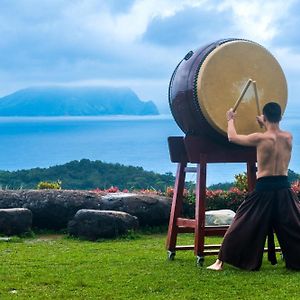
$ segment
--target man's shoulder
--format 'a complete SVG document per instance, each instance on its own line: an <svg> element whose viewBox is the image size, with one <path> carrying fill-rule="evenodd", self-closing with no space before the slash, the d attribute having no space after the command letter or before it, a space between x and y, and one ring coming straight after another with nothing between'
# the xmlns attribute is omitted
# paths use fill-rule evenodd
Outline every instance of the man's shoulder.
<svg viewBox="0 0 300 300"><path fill-rule="evenodd" d="M290 137L292 137L292 133L288 131L281 130L276 133L267 131L266 131L262 133L257 133L260 137L265 138L270 138L274 136L278 136L278 135L289 138Z"/></svg>
<svg viewBox="0 0 300 300"><path fill-rule="evenodd" d="M285 137L288 138L292 138L293 137L291 132L287 131L285 131L281 130L280 134Z"/></svg>
<svg viewBox="0 0 300 300"><path fill-rule="evenodd" d="M259 140L261 140L269 138L270 136L268 132L254 132L256 133L251 134Z"/></svg>

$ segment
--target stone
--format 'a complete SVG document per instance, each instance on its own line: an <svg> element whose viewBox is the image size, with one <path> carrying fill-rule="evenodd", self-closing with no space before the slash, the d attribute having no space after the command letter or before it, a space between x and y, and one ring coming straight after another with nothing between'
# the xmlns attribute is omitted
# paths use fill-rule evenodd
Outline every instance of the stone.
<svg viewBox="0 0 300 300"><path fill-rule="evenodd" d="M101 204L101 209L106 210L123 211L137 217L141 226L148 226L167 225L169 221L171 205L171 200L170 198L158 195L147 194L127 193L112 193L106 195L102 197Z"/></svg>
<svg viewBox="0 0 300 300"><path fill-rule="evenodd" d="M18 235L23 234L30 231L31 230L32 220L32 213L29 209L23 208L13 208L9 209L0 209L0 233L6 235L10 236L11 235Z"/></svg>
<svg viewBox="0 0 300 300"><path fill-rule="evenodd" d="M123 211L137 217L141 226L146 226L167 225L169 220L171 204L171 198L151 194L127 193L110 193L106 194L89 191L71 190L0 190L0 208L16 208L21 207L31 209L33 216L33 227L44 229L58 230L67 228L68 223L80 209L108 210Z"/></svg>
<svg viewBox="0 0 300 300"><path fill-rule="evenodd" d="M100 209L100 204L101 196L94 192L67 190L20 190L16 191L8 190L0 190L0 208L8 208L21 207L30 209L33 215L32 226L42 229L58 230L67 228L67 224L74 216L79 209Z"/></svg>
<svg viewBox="0 0 300 300"><path fill-rule="evenodd" d="M68 227L68 231L70 235L81 238L91 240L96 240L102 238L113 238L126 233L130 230L138 228L138 219L130 214L124 212L114 211L101 211L97 210L81 209L76 214L73 219L69 222Z"/></svg>
<svg viewBox="0 0 300 300"><path fill-rule="evenodd" d="M230 225L235 215L235 212L231 210L227 209L224 209L220 210L214 210L206 211L205 214L205 225L208 226L228 225Z"/></svg>

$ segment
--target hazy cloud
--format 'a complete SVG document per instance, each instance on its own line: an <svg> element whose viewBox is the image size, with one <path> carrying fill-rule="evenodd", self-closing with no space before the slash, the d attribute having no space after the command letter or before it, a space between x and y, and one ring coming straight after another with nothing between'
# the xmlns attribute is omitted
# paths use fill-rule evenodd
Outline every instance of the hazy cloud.
<svg viewBox="0 0 300 300"><path fill-rule="evenodd" d="M54 83L61 84L98 84L102 83L113 85L117 83L134 87L143 98L155 100L162 108L167 106L166 97L169 79L178 61L190 50L217 39L229 37L241 37L254 40L268 47L280 61L291 79L300 72L299 68L296 64L299 60L299 36L297 30L299 26L297 1L289 0L255 0L251 1L239 0L126 0L122 1L80 0L21 0L15 1L1 0L0 8L0 95L29 85Z"/></svg>
<svg viewBox="0 0 300 300"><path fill-rule="evenodd" d="M280 23L287 19L291 6L297 1L293 0L268 0L264 1L260 0L254 0L250 1L244 0L225 0L217 6L217 10L222 11L230 10L232 12L234 25L239 29L242 34L258 42L265 43L272 41L277 35L282 33L280 29Z"/></svg>

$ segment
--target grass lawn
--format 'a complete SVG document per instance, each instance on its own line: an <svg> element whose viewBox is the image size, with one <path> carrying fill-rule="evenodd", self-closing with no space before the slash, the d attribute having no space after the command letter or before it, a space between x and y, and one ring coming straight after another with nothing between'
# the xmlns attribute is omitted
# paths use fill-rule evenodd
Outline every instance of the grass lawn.
<svg viewBox="0 0 300 300"><path fill-rule="evenodd" d="M0 241L0 253L2 262L0 272L0 299L300 299L299 283L300 279L300 272L294 272L286 270L280 258L278 266L271 266L265 259L261 271L257 272L245 272L226 265L225 270L221 272L210 271L203 267L196 267L194 254L190 251L178 252L174 261L170 261L166 259L165 243L166 233L149 235L142 233L137 236L131 238L95 242L81 241L69 238L63 235L38 235L34 238L14 238L10 241ZM181 243L191 243L191 235L180 236ZM207 243L220 243L220 238L206 238ZM205 266L213 262L216 257L206 257Z"/></svg>

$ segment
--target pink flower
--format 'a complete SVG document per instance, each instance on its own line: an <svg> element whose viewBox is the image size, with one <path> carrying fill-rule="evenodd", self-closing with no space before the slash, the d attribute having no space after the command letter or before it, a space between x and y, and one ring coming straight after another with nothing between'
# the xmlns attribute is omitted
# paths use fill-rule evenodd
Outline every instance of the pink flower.
<svg viewBox="0 0 300 300"><path fill-rule="evenodd" d="M117 187L111 186L110 188L105 190L105 192L110 193L114 193L119 192L119 188Z"/></svg>

